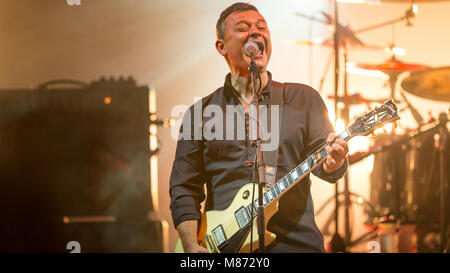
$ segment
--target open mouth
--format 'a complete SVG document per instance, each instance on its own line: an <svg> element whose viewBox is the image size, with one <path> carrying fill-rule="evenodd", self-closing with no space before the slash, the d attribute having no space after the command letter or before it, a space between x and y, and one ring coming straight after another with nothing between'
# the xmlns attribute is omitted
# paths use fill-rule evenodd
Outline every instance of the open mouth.
<svg viewBox="0 0 450 273"><path fill-rule="evenodd" d="M261 57L263 56L264 48L264 44L261 42L256 42L255 40L255 42L258 46L259 50L255 56L256 57Z"/></svg>

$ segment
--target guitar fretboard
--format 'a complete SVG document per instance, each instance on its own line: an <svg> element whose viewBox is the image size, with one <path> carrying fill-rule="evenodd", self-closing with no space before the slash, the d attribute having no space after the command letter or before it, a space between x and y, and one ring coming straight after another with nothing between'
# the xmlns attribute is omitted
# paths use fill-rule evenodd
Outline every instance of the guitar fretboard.
<svg viewBox="0 0 450 273"><path fill-rule="evenodd" d="M270 204L275 200L279 198L284 192L288 190L292 187L299 182L311 172L320 164L325 160L328 154L324 148L330 144L325 144L317 149L314 153L309 156L301 163L282 178L272 185L268 190L263 193L263 202L264 208ZM348 142L351 136L348 130L345 131L336 137ZM258 198L257 197L254 202L253 211L254 218L257 214L258 202ZM245 207L247 215L252 215L252 206L251 204Z"/></svg>

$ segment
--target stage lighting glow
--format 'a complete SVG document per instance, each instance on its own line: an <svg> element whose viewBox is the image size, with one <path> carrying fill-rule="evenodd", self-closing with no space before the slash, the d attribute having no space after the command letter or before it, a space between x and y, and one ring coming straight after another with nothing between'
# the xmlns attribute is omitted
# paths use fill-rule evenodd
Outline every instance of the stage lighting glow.
<svg viewBox="0 0 450 273"><path fill-rule="evenodd" d="M418 14L419 10L418 6L415 4L412 5L412 10L414 14Z"/></svg>
<svg viewBox="0 0 450 273"><path fill-rule="evenodd" d="M356 153L354 152L362 151L366 151L368 150L370 145L369 140L370 139L364 136L355 136L350 140L348 144L349 148L349 153L350 155Z"/></svg>
<svg viewBox="0 0 450 273"><path fill-rule="evenodd" d="M345 129L345 124L343 120L339 118L339 119L336 120L335 130L337 134L342 133L346 128Z"/></svg>
<svg viewBox="0 0 450 273"><path fill-rule="evenodd" d="M401 48L395 47L393 48L392 49L392 53L396 56L404 56L406 55L406 51L403 49Z"/></svg>

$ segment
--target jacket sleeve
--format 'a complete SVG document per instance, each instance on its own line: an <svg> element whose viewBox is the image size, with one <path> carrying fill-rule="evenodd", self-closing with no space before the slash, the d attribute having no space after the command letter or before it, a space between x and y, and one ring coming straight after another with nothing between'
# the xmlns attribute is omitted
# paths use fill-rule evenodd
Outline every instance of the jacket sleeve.
<svg viewBox="0 0 450 273"><path fill-rule="evenodd" d="M326 106L318 92L313 89L311 89L308 106L309 106L307 117L307 139L305 144L306 154L311 154L319 147L324 144L329 133L334 132L334 129L329 119ZM348 166L348 161L346 157L344 165L334 172L329 174L324 171L322 163L317 168L312 171L314 175L330 183L334 183L342 177L346 173Z"/></svg>
<svg viewBox="0 0 450 273"><path fill-rule="evenodd" d="M193 120L191 113L191 107L184 116L182 124L180 128L180 136L177 144L176 153L172 168L170 179L170 186L169 190L171 199L170 206L173 221L176 228L182 222L188 220L200 220L201 216L200 210L201 204L205 199L204 187L205 181L204 170L202 156L202 140L196 140L192 132L195 126L189 121ZM183 131L184 127L188 130Z"/></svg>

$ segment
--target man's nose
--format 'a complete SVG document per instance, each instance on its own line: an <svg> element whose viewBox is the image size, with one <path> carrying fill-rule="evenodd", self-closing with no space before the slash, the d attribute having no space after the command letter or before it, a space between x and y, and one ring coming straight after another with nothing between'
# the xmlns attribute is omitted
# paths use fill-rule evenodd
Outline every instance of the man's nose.
<svg viewBox="0 0 450 273"><path fill-rule="evenodd" d="M252 25L249 32L249 38L260 38L258 37L262 36L262 34L260 30L254 25Z"/></svg>

